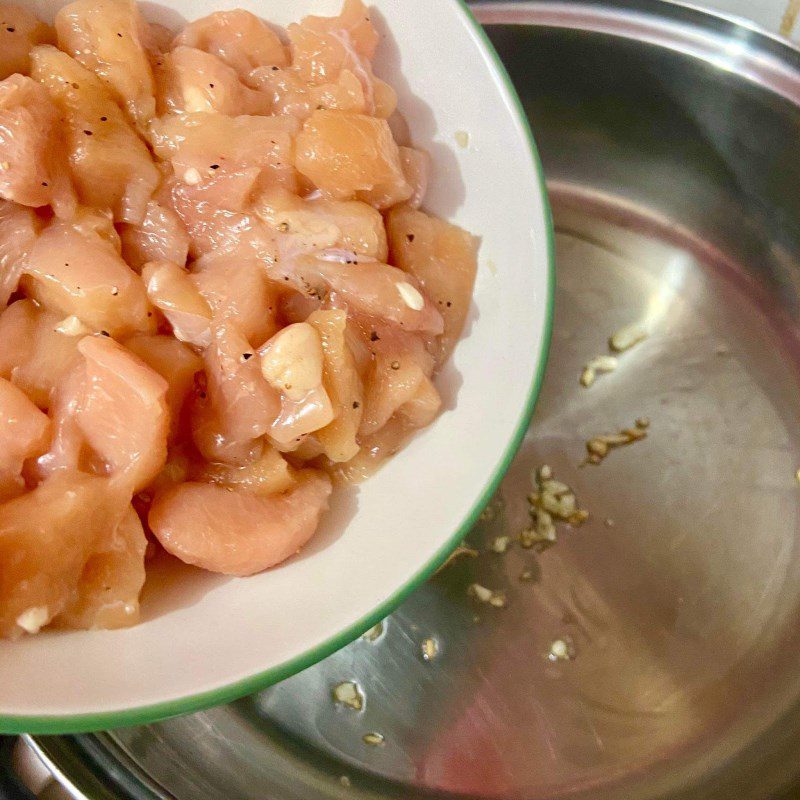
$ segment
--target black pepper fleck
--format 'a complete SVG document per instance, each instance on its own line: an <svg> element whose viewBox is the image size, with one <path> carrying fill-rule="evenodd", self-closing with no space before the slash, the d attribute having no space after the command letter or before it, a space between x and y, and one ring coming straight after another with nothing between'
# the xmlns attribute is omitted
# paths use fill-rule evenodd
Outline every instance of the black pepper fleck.
<svg viewBox="0 0 800 800"><path fill-rule="evenodd" d="M105 116L101 116L100 119L101 122L103 122L107 121L107 117Z"/></svg>
<svg viewBox="0 0 800 800"><path fill-rule="evenodd" d="M378 335L375 331L372 331L370 337L370 341L374 342L379 340L380 337Z"/></svg>
<svg viewBox="0 0 800 800"><path fill-rule="evenodd" d="M209 88L214 88L214 83L209 83Z"/></svg>
<svg viewBox="0 0 800 800"><path fill-rule="evenodd" d="M400 366L400 362L398 361L392 361L390 365L391 369L397 371L395 370L399 370Z"/></svg>
<svg viewBox="0 0 800 800"><path fill-rule="evenodd" d="M408 242L413 242L415 237L416 236L412 233L408 233L406 239L407 237Z"/></svg>
<svg viewBox="0 0 800 800"><path fill-rule="evenodd" d="M93 134L94 133L90 130L86 129L83 132L84 134L88 136L92 136Z"/></svg>
<svg viewBox="0 0 800 800"><path fill-rule="evenodd" d="M210 164L210 169L215 170L219 169L220 165L218 164L212 164L211 166Z"/></svg>
<svg viewBox="0 0 800 800"><path fill-rule="evenodd" d="M123 37L122 33L117 32L117 34L116 32L117 37L121 38Z"/></svg>
<svg viewBox="0 0 800 800"><path fill-rule="evenodd" d="M47 187L49 185L48 182L44 181L40 184L44 187Z"/></svg>
<svg viewBox="0 0 800 800"><path fill-rule="evenodd" d="M105 330L101 330L100 332L103 336L108 337L110 337L110 333Z"/></svg>
<svg viewBox="0 0 800 800"><path fill-rule="evenodd" d="M352 405L353 410L354 409L358 409L360 407L360 403L358 401L354 401Z"/></svg>
<svg viewBox="0 0 800 800"><path fill-rule="evenodd" d="M246 361L253 357L254 354L252 353L243 353L242 358Z"/></svg>
<svg viewBox="0 0 800 800"><path fill-rule="evenodd" d="M7 27L6 30L11 33L15 32L15 28L13 27Z"/></svg>
<svg viewBox="0 0 800 800"><path fill-rule="evenodd" d="M448 308L452 306L452 302L447 300L446 305Z"/></svg>

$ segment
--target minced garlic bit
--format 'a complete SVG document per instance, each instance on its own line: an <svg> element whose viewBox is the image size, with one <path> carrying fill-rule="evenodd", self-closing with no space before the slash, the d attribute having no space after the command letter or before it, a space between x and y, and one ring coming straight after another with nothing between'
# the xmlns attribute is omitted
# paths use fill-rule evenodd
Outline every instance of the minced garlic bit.
<svg viewBox="0 0 800 800"><path fill-rule="evenodd" d="M532 524L520 533L519 540L522 547L527 549L536 546L543 548L553 544L557 538L555 519L577 527L589 519L589 512L577 507L577 501L573 490L566 484L553 478L552 469L547 465L543 465L532 475L536 488L528 496L529 508Z"/></svg>
<svg viewBox="0 0 800 800"><path fill-rule="evenodd" d="M422 657L424 661L429 662L435 659L439 652L439 645L437 640L431 636L422 641L421 646Z"/></svg>
<svg viewBox="0 0 800 800"><path fill-rule="evenodd" d="M9 169L10 165L8 161L4 161L0 162L0 169L4 170L4 171Z"/></svg>
<svg viewBox="0 0 800 800"><path fill-rule="evenodd" d="M547 656L550 661L564 661L571 660L575 655L575 650L570 638L561 638L553 641L550 646Z"/></svg>
<svg viewBox="0 0 800 800"><path fill-rule="evenodd" d="M333 695L334 701L348 707L359 711L363 709L364 703L364 697L360 689L356 683L352 681L344 681L333 688Z"/></svg>
<svg viewBox="0 0 800 800"><path fill-rule="evenodd" d="M380 747L385 745L385 737L381 733L377 732L370 732L365 734L362 738L363 742L368 745L376 747Z"/></svg>
<svg viewBox="0 0 800 800"><path fill-rule="evenodd" d="M505 535L495 537L491 545L492 552L502 554L506 552L511 540L510 536Z"/></svg>
<svg viewBox="0 0 800 800"><path fill-rule="evenodd" d="M636 419L635 428L626 428L615 434L606 434L593 437L585 442L588 455L585 463L598 465L605 458L612 449L628 445L647 437L647 432L650 422L647 418Z"/></svg>
<svg viewBox="0 0 800 800"><path fill-rule="evenodd" d="M469 146L470 138L469 133L463 130L455 131L454 137L457 145L463 149L465 149Z"/></svg>
<svg viewBox="0 0 800 800"><path fill-rule="evenodd" d="M446 561L442 564L436 572L437 574L453 563L455 561L464 556L468 556L474 558L479 556L479 552L475 549L462 544L457 547L448 557Z"/></svg>
<svg viewBox="0 0 800 800"><path fill-rule="evenodd" d="M73 336L86 335L92 332L76 315L70 315L57 324L54 329L55 332L68 336Z"/></svg>
<svg viewBox="0 0 800 800"><path fill-rule="evenodd" d="M634 323L623 327L614 333L609 339L609 344L612 350L619 352L623 352L629 349L643 340L648 337L648 332L640 323Z"/></svg>
<svg viewBox="0 0 800 800"><path fill-rule="evenodd" d="M506 606L507 602L505 594L500 591L494 591L474 582L467 589L468 594L474 597L479 601L493 606L498 608L502 608Z"/></svg>
<svg viewBox="0 0 800 800"><path fill-rule="evenodd" d="M524 570L519 577L520 582L534 582L536 578L535 577L535 573L531 570Z"/></svg>
<svg viewBox="0 0 800 800"><path fill-rule="evenodd" d="M341 775L339 779L339 783L344 787L346 788L350 788L351 786L351 781L349 777L345 775Z"/></svg>
<svg viewBox="0 0 800 800"><path fill-rule="evenodd" d="M580 378L581 385L587 388L591 386L594 382L598 373L608 373L614 371L618 365L618 360L615 356L601 355L590 360L583 368Z"/></svg>
<svg viewBox="0 0 800 800"><path fill-rule="evenodd" d="M800 469L799 467L795 474L795 477L799 484L800 482Z"/></svg>
<svg viewBox="0 0 800 800"><path fill-rule="evenodd" d="M35 606L28 609L17 617L16 624L25 631L30 634L37 634L44 625L48 622L49 614L47 606Z"/></svg>
<svg viewBox="0 0 800 800"><path fill-rule="evenodd" d="M418 311L424 309L424 299L420 292L410 283L404 281L396 283L396 287L401 297L406 305L413 310Z"/></svg>
<svg viewBox="0 0 800 800"><path fill-rule="evenodd" d="M384 624L381 620L365 632L361 637L362 640L372 643L378 640L384 632Z"/></svg>
<svg viewBox="0 0 800 800"><path fill-rule="evenodd" d="M199 184L201 180L201 176L199 171L195 167L190 167L184 172L183 179L186 184L191 185L195 185Z"/></svg>

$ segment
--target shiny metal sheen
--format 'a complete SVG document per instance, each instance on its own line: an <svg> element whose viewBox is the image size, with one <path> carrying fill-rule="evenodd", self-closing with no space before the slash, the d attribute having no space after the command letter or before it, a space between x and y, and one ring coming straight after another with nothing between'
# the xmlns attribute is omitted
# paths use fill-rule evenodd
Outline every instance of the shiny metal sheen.
<svg viewBox="0 0 800 800"><path fill-rule="evenodd" d="M800 776L800 553L798 549L800 436L800 57L794 49L756 31L683 7L632 0L613 3L486 3L479 10L522 95L548 175L558 234L558 298L553 348L545 386L531 429L487 519L468 538L481 555L458 559L404 604L374 642L359 640L324 662L258 695L225 707L156 725L94 736L37 738L34 745L88 797L303 800L454 797L473 798L617 800L775 798ZM544 463L573 488L592 519L578 530L560 529L558 543L539 554L513 543L506 554L488 552L495 535L516 536L526 524L531 470ZM607 350L607 337L623 324L645 320L651 337L620 357L620 367L584 390L577 381L584 362ZM647 439L614 452L600 465L580 467L587 437L624 428L645 415L652 420ZM352 679L367 698L361 712L333 704L332 688ZM465 590L473 581L507 594L506 609L478 603ZM547 658L556 638L575 648L571 660ZM373 730L386 736L384 747L370 747L361 738ZM439 654L427 661L420 646L432 636Z"/></svg>

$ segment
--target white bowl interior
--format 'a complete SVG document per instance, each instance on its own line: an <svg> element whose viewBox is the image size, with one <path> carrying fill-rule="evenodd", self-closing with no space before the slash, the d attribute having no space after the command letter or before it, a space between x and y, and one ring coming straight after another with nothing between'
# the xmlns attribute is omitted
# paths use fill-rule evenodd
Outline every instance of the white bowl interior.
<svg viewBox="0 0 800 800"><path fill-rule="evenodd" d="M124 631L47 633L12 643L0 641L0 729L59 730L114 726L221 700L294 671L356 635L437 557L441 558L482 500L526 414L541 359L548 314L548 222L540 176L513 93L473 23L456 0L375 0L375 19L383 34L376 71L399 91L399 107L409 123L412 141L433 153L434 172L426 209L454 221L483 238L472 319L452 361L440 379L449 407L438 420L360 489L339 494L320 534L302 554L277 569L246 579L228 579L189 569L169 572L147 583L143 624ZM168 8L144 3L147 18L173 25L223 8L244 7L275 23L286 24L308 13L338 14L339 0L172 0ZM46 18L62 3L36 0L31 6ZM118 712L167 703L127 716ZM230 687L260 673L255 681Z"/></svg>

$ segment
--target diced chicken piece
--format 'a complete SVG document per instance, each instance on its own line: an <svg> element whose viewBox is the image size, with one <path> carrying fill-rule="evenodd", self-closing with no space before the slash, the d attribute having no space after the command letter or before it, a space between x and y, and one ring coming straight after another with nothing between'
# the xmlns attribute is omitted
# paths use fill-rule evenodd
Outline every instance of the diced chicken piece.
<svg viewBox="0 0 800 800"><path fill-rule="evenodd" d="M337 199L360 199L382 209L406 200L412 195L413 189L404 177L398 149L386 121L368 116L341 112L320 110L313 113L305 123L296 140L295 166L305 176L327 196Z"/></svg>
<svg viewBox="0 0 800 800"><path fill-rule="evenodd" d="M238 467L219 463L207 464L193 475L193 479L205 482L210 482L262 496L268 496L287 491L294 486L295 480L293 472L278 450L266 444L262 452L251 462Z"/></svg>
<svg viewBox="0 0 800 800"><path fill-rule="evenodd" d="M27 256L35 242L39 227L38 219L32 210L9 201L0 200L0 307L5 307L10 297L16 290Z"/></svg>
<svg viewBox="0 0 800 800"><path fill-rule="evenodd" d="M358 453L359 447L357 435L361 422L364 402L362 382L357 370L354 359L346 341L347 313L342 310L320 310L313 313L306 321L318 331L324 353L323 384L332 404L335 416L332 422L314 434L323 452L332 462L346 462Z"/></svg>
<svg viewBox="0 0 800 800"><path fill-rule="evenodd" d="M417 210L402 206L391 211L386 219L392 262L415 277L427 295L435 304L444 318L444 332L440 342L439 361L445 361L461 335L470 307L477 268L478 239L458 227Z"/></svg>
<svg viewBox="0 0 800 800"><path fill-rule="evenodd" d="M251 169L248 174L232 175L218 181L209 181L200 185L193 185L177 180L171 186L171 201L189 236L189 250L191 258L199 258L206 254L254 256L263 257L274 252L273 238L262 221L253 215L235 209L244 206L254 188L256 177ZM244 182L239 185L239 179Z"/></svg>
<svg viewBox="0 0 800 800"><path fill-rule="evenodd" d="M320 337L314 326L301 322L286 326L274 335L259 351L262 373L267 381L281 395L281 411L269 429L269 437L281 451L293 451L305 436L326 426L333 420L334 410L323 384L324 355Z"/></svg>
<svg viewBox="0 0 800 800"><path fill-rule="evenodd" d="M191 184L219 180L253 169L257 170L257 187L261 189L277 185L294 192L297 186L297 178L293 163L293 140L299 129L298 123L290 118L247 116L230 117L220 114L186 114L179 116L168 116L155 121L152 126L152 144L157 155L162 159L171 161L177 177ZM218 202L216 207L238 210L222 204Z"/></svg>
<svg viewBox="0 0 800 800"><path fill-rule="evenodd" d="M345 33L350 46L363 57L369 59L373 59L379 40L379 36L371 21L369 10L361 0L345 0L341 13L337 17L307 16L301 22L302 27L313 32L323 34L336 34L343 38Z"/></svg>
<svg viewBox="0 0 800 800"><path fill-rule="evenodd" d="M412 186L413 192L406 202L411 208L416 209L420 207L426 195L431 166L429 154L424 150L401 146L399 150L401 165L406 181Z"/></svg>
<svg viewBox="0 0 800 800"><path fill-rule="evenodd" d="M175 441L183 425L183 418L188 399L192 396L195 384L195 375L203 370L203 361L191 348L170 336L158 335L138 335L124 340L124 346L167 381L168 387L165 399L170 412L171 428L171 439Z"/></svg>
<svg viewBox="0 0 800 800"><path fill-rule="evenodd" d="M399 452L407 439L410 433L403 419L398 416L390 419L388 423L375 433L360 439L361 448L358 454L351 460L335 466L334 474L340 479L345 482L357 484L373 475L387 459Z"/></svg>
<svg viewBox="0 0 800 800"><path fill-rule="evenodd" d="M112 95L126 110L131 120L138 126L144 126L155 113L154 84L149 60L143 44L149 33L134 0L76 0L58 11L55 18L58 46L99 77L108 88Z"/></svg>
<svg viewBox="0 0 800 800"><path fill-rule="evenodd" d="M135 493L150 483L160 471L166 461L167 443L170 421L166 397L168 384L161 376L129 351L109 338L101 336L92 336L81 339L78 348L84 357L86 378L82 400L76 412L77 424L91 447L106 464L112 477Z"/></svg>
<svg viewBox="0 0 800 800"><path fill-rule="evenodd" d="M149 201L161 178L144 143L136 134L100 79L69 56L53 47L41 46L32 50L32 77L45 87L66 119L65 133L70 170L81 202L92 207L112 210L115 221L137 224L142 221Z"/></svg>
<svg viewBox="0 0 800 800"><path fill-rule="evenodd" d="M0 637L17 638L25 633L35 633L59 614L72 602L85 567L92 555L107 546L128 506L128 499L106 479L75 473L53 475L32 491L0 506L0 563L4 564L0 578Z"/></svg>
<svg viewBox="0 0 800 800"><path fill-rule="evenodd" d="M0 375L10 380L30 397L37 406L43 409L50 408L52 392L65 373L72 369L77 361L77 344L80 335L87 331L81 326L73 324L78 320L65 320L60 316L47 311L31 300L19 300L7 307L0 315Z"/></svg>
<svg viewBox="0 0 800 800"><path fill-rule="evenodd" d="M43 87L30 78L19 75L13 75L0 82L0 197L28 206L39 207L51 204L59 215L70 216L75 209L75 196L70 183L58 110Z"/></svg>
<svg viewBox="0 0 800 800"><path fill-rule="evenodd" d="M52 43L55 39L53 30L27 9L12 3L0 3L0 81L15 73L28 75L30 67L30 52L33 47L39 44Z"/></svg>
<svg viewBox="0 0 800 800"><path fill-rule="evenodd" d="M77 471L91 473L103 472L99 463L86 442L84 435L78 424L77 416L83 402L86 382L86 371L84 362L76 348L76 357L72 362L72 368L63 372L52 393L50 400L49 413L53 426L53 435L48 451L38 458L35 463L26 465L26 476L31 483L38 483L56 474L69 474Z"/></svg>
<svg viewBox="0 0 800 800"><path fill-rule="evenodd" d="M421 405L431 408L431 417L418 428L432 421L439 409L441 402L435 388L428 378L419 362L412 353L398 353L397 357L379 352L375 358L375 362L366 382L366 394L364 400L364 413L358 435L365 437L381 429L396 412L410 403L409 414L410 420L418 421L423 415Z"/></svg>
<svg viewBox="0 0 800 800"><path fill-rule="evenodd" d="M113 244L90 226L54 221L40 236L34 245L27 260L23 282L26 292L49 308L65 316L74 315L93 330L105 331L113 336L152 331L155 324L143 284L139 278L123 261Z"/></svg>
<svg viewBox="0 0 800 800"><path fill-rule="evenodd" d="M176 38L176 44L199 49L216 56L237 72L240 79L246 82L251 72L259 67L288 66L288 53L278 37L267 24L249 12L241 9L234 10L217 12L190 23Z"/></svg>
<svg viewBox="0 0 800 800"><path fill-rule="evenodd" d="M142 277L150 300L163 314L168 320L177 339L200 348L206 348L211 343L211 308L191 280L188 272L182 267L167 261L147 263L143 268Z"/></svg>
<svg viewBox="0 0 800 800"><path fill-rule="evenodd" d="M155 60L159 56L169 52L172 48L175 36L174 32L167 27L157 23L145 23L145 30L142 40L146 50Z"/></svg>
<svg viewBox="0 0 800 800"><path fill-rule="evenodd" d="M378 36L363 5L357 1L347 3L341 16L330 18L308 16L299 24L288 25L287 32L291 45L292 64L305 82L317 85L335 81L343 68L364 71L368 68L378 42Z"/></svg>
<svg viewBox="0 0 800 800"><path fill-rule="evenodd" d="M264 190L256 199L253 210L274 232L279 233L285 244L281 247L285 251L307 252L315 249L338 248L385 261L388 251L383 219L380 213L372 207L359 201L340 201L321 198L304 200L280 187Z"/></svg>
<svg viewBox="0 0 800 800"><path fill-rule="evenodd" d="M314 87L307 84L295 69L272 66L256 68L249 77L249 83L270 98L271 114L278 116L291 116L301 122L308 118L317 105L312 96Z"/></svg>
<svg viewBox="0 0 800 800"><path fill-rule="evenodd" d="M183 561L211 571L241 576L254 574L280 563L300 550L315 533L322 513L326 510L331 489L330 479L322 473L306 470L299 474L295 488L283 494L263 498L246 491L230 491L229 487L200 483L183 483L156 497L148 518L149 525L164 548Z"/></svg>
<svg viewBox="0 0 800 800"><path fill-rule="evenodd" d="M271 99L268 94L251 89L240 81L236 71L214 55L191 47L179 46L175 50L160 57L156 63L156 77L158 86L157 107L159 114L178 113L218 113L228 115L243 114L266 114L271 112Z"/></svg>
<svg viewBox="0 0 800 800"><path fill-rule="evenodd" d="M310 296L321 298L328 292L334 293L354 311L389 321L408 331L420 331L438 336L443 330L442 316L433 304L417 287L416 279L396 268L346 251L326 250L315 254L279 259L268 268L268 274L275 281L283 281L296 290Z"/></svg>
<svg viewBox="0 0 800 800"><path fill-rule="evenodd" d="M193 437L198 450L208 461L219 461L231 464L245 464L252 460L252 453L260 447L259 439L268 431L280 412L280 396L266 381L262 375L258 358L234 321L228 320L215 324L212 330L212 344L204 353L206 387L197 392L193 413Z"/></svg>
<svg viewBox="0 0 800 800"><path fill-rule="evenodd" d="M148 203L143 220L138 225L124 224L120 225L120 236L122 243L122 254L126 262L135 270L139 271L147 261L169 261L182 266L187 262L189 243L189 237L179 217L172 209L160 204L154 199Z"/></svg>
<svg viewBox="0 0 800 800"><path fill-rule="evenodd" d="M129 506L123 517L110 537L101 543L84 564L75 589L75 597L53 621L52 626L81 629L117 629L131 626L139 622L139 596L145 580L144 557L148 542L137 512Z"/></svg>
<svg viewBox="0 0 800 800"><path fill-rule="evenodd" d="M258 347L278 330L278 292L268 279L262 264L257 258L238 255L217 255L211 253L194 262L191 280L211 308L215 318L219 321L230 319L234 320L242 334L254 347Z"/></svg>
<svg viewBox="0 0 800 800"><path fill-rule="evenodd" d="M50 437L50 421L23 392L7 380L0 378L0 503L23 492L25 485L21 475L24 461L42 454L48 446Z"/></svg>

